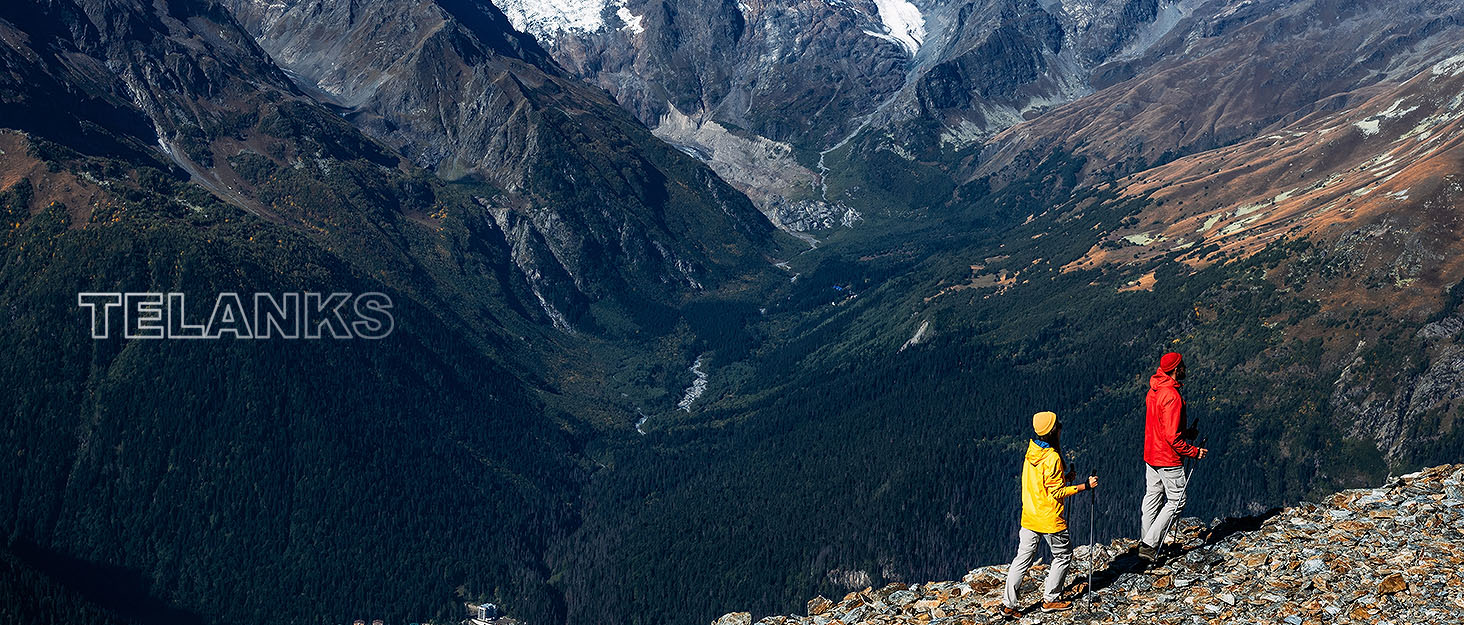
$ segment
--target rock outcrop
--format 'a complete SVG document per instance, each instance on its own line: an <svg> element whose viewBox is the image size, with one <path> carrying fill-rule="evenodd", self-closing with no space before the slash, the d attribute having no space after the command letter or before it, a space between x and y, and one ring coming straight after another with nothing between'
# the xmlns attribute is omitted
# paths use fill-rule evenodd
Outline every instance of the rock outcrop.
<svg viewBox="0 0 1464 625"><path fill-rule="evenodd" d="M960 580L907 585L899 583L852 592L836 602L820 596L808 601L807 616L770 616L756 621L760 625L971 625L977 623L1269 623L1293 625L1308 623L1447 623L1464 619L1464 583L1459 574L1464 558L1464 465L1442 465L1390 480L1379 488L1342 491L1321 500L1252 517L1204 523L1192 518L1180 519L1163 565L1146 569L1129 540L1076 548L1064 598L1075 602L1070 612L1043 613L1036 606L1046 565L1035 565L1022 584L1023 615L1019 622L998 615L1007 564L973 569ZM751 614L743 612L725 615L713 625L751 624ZM1091 593L1087 574L1090 558L1094 568Z"/></svg>

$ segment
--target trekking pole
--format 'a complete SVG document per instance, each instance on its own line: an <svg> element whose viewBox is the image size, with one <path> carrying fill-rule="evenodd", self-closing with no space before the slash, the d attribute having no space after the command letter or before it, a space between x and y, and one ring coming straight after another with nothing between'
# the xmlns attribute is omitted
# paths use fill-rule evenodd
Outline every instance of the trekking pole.
<svg viewBox="0 0 1464 625"><path fill-rule="evenodd" d="M1097 498L1096 489L1093 489L1090 499L1090 512L1089 516L1090 536L1088 559L1089 569L1087 591L1084 596L1085 608L1091 605L1091 596L1094 591L1094 553L1096 546L1094 531L1095 519L1097 514L1096 509ZM1096 477L1096 470L1092 470L1089 477Z"/></svg>
<svg viewBox="0 0 1464 625"><path fill-rule="evenodd" d="M1176 513L1176 517L1170 519L1164 538L1157 547L1156 553L1162 560L1166 547L1170 544L1175 542L1176 526L1179 520ZM1188 475L1188 460L1185 456L1180 456L1181 462L1181 470L1183 475ZM1168 505L1168 496L1166 490L1166 498L1165 505ZM1187 477L1186 478L1186 490L1187 488Z"/></svg>
<svg viewBox="0 0 1464 625"><path fill-rule="evenodd" d="M1189 480L1193 473L1196 465L1196 463L1189 463L1185 474L1186 480L1185 482L1187 490L1189 484ZM1204 448L1207 444L1207 438L1201 439L1197 447Z"/></svg>
<svg viewBox="0 0 1464 625"><path fill-rule="evenodd" d="M1184 487L1187 493L1189 482L1197 463L1181 456L1182 466L1182 470L1185 477ZM1171 520L1168 533L1171 542L1175 541L1176 527L1178 519L1176 518ZM1207 438L1199 440L1197 447L1204 448L1207 443ZM1161 551L1163 546L1161 544Z"/></svg>

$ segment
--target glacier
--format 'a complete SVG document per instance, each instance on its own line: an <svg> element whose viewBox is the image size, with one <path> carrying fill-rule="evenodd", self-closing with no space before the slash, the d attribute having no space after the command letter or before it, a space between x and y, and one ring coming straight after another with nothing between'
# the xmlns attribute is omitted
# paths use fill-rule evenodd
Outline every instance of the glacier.
<svg viewBox="0 0 1464 625"><path fill-rule="evenodd" d="M906 0L874 0L881 21L888 31L888 37L902 45L912 56L916 54L926 35L924 17L917 7ZM864 31L869 34L879 36L875 33Z"/></svg>
<svg viewBox="0 0 1464 625"><path fill-rule="evenodd" d="M625 5L625 0L492 0L493 4L503 12L515 29L528 33L547 43L553 42L561 33L590 33L599 31L606 26L604 18L607 7L612 9L622 23L621 27L633 34L644 33L643 16L632 13Z"/></svg>

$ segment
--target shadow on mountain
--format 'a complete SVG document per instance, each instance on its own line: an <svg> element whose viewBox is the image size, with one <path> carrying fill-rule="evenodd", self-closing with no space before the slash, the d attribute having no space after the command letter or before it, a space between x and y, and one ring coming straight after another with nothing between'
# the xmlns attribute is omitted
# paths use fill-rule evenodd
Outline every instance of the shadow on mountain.
<svg viewBox="0 0 1464 625"><path fill-rule="evenodd" d="M55 582L70 589L99 607L131 621L139 624L204 625L205 621L200 615L171 606L166 602L149 594L147 581L141 572L133 569L81 560L25 541L18 541L10 546L10 551L23 563L48 577Z"/></svg>
<svg viewBox="0 0 1464 625"><path fill-rule="evenodd" d="M1204 544L1184 549L1169 555L1168 560L1176 559L1193 550L1211 546L1237 533L1256 531L1268 520L1283 512L1282 508L1274 507L1261 514L1226 519L1203 534ZM1104 569L1093 572L1091 590L1098 591L1107 588L1123 575L1131 573L1137 574L1142 573L1151 566L1149 562L1139 556L1136 547L1116 556Z"/></svg>
<svg viewBox="0 0 1464 625"><path fill-rule="evenodd" d="M1131 550L1117 556L1104 568L1093 573L1090 591L1100 591L1110 586L1122 575L1130 573L1140 573L1147 568L1149 562L1138 556L1136 550Z"/></svg>

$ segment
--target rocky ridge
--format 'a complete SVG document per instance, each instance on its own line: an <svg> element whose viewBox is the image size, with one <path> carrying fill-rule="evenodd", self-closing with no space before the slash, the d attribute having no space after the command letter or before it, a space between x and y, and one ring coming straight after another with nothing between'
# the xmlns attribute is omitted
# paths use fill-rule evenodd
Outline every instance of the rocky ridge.
<svg viewBox="0 0 1464 625"><path fill-rule="evenodd" d="M1064 597L1075 601L1072 612L1046 614L1035 608L1046 564L1035 565L1022 585L1023 617L1009 621L998 614L1007 564L975 568L960 580L891 585L852 592L836 602L820 596L808 602L807 615L771 616L756 621L760 625L968 625L976 623L1255 623L1297 625L1308 623L1444 623L1464 619L1464 582L1458 574L1464 558L1464 465L1443 465L1391 479L1379 488L1347 490L1313 502L1240 519L1215 520L1209 526L1189 517L1179 521L1166 563L1146 571L1128 539L1077 548ZM717 619L713 625L751 625L751 614L739 611ZM1092 593L1085 575L1090 556L1094 566Z"/></svg>
<svg viewBox="0 0 1464 625"><path fill-rule="evenodd" d="M1458 51L1460 7L1423 0L1382 5L1351 0L1273 0L1265 2L1207 3L1193 10L1141 53L1119 55L1093 70L1095 93L1002 132L986 144L973 176L991 176L997 185L1019 174L1029 163L1057 149L1086 157L1085 172L1100 178L1131 173L1190 154L1204 152L1269 135L1304 118L1355 109L1377 95L1373 88L1393 89Z"/></svg>

